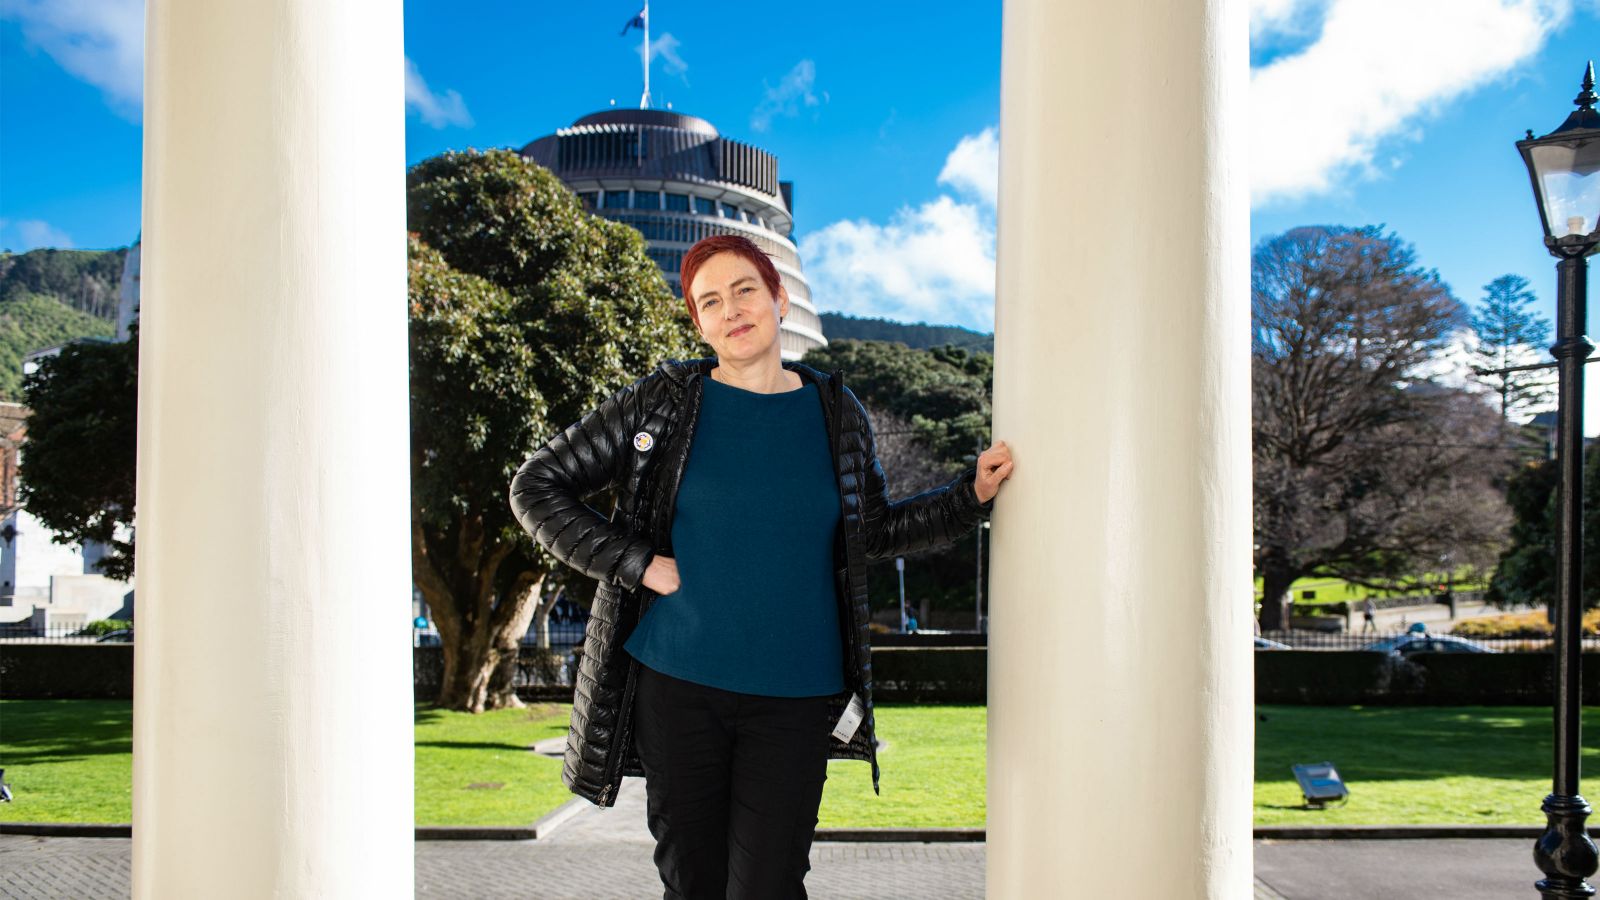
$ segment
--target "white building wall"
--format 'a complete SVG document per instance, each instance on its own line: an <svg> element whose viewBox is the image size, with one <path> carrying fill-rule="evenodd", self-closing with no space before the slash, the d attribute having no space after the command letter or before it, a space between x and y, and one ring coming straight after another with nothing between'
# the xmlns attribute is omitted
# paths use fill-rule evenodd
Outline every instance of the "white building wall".
<svg viewBox="0 0 1600 900"><path fill-rule="evenodd" d="M79 545L64 545L53 542L51 532L34 516L25 509L19 509L0 524L0 532L8 526L15 529L15 534L9 542L0 542L0 599L8 595L13 599L9 607L0 600L0 622L13 622L28 618L36 606L44 606L49 604L51 577L58 575L83 575L83 557Z"/></svg>
<svg viewBox="0 0 1600 900"><path fill-rule="evenodd" d="M28 620L38 610L46 610L45 622L88 621L114 616L122 608L133 583L106 578L95 565L106 549L93 541L87 549L80 543L63 544L53 541L55 534L28 510L20 508L0 521L0 625ZM117 539L126 539L130 529L119 525ZM2 535L8 530L15 530L9 542Z"/></svg>

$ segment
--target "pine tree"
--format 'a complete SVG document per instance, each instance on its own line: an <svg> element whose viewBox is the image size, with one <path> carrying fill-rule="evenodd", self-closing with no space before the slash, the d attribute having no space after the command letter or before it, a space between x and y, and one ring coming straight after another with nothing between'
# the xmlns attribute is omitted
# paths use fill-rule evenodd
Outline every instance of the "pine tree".
<svg viewBox="0 0 1600 900"><path fill-rule="evenodd" d="M1501 419L1509 420L1512 413L1530 413L1551 402L1554 382L1551 370L1539 369L1510 372L1496 370L1543 361L1543 349L1549 342L1549 322L1528 308L1536 299L1524 277L1506 273L1484 286L1485 296L1470 322L1478 344L1472 354L1474 366L1480 378L1500 399Z"/></svg>

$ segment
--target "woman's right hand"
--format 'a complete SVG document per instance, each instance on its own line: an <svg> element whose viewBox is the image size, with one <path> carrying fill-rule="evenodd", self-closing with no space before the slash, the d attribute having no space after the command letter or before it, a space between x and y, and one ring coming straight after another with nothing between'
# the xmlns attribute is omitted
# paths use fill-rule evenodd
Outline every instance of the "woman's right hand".
<svg viewBox="0 0 1600 900"><path fill-rule="evenodd" d="M653 556L641 581L643 585L659 595L664 595L676 592L681 587L675 559L657 554Z"/></svg>

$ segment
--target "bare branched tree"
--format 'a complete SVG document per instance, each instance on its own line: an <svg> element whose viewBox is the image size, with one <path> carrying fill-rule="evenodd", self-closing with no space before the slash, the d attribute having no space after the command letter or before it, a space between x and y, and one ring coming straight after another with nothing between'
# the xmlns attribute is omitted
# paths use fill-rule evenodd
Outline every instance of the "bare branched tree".
<svg viewBox="0 0 1600 900"><path fill-rule="evenodd" d="M1406 577L1438 568L1441 557L1489 565L1503 542L1510 518L1496 480L1506 475L1511 459L1499 417L1480 400L1413 375L1463 322L1464 310L1434 272L1417 267L1411 247L1377 228L1343 229L1298 228L1262 242L1255 251L1252 271L1255 564L1264 581L1262 629L1282 628L1287 621L1289 587L1299 576L1322 574L1381 589L1397 589Z"/></svg>
<svg viewBox="0 0 1600 900"><path fill-rule="evenodd" d="M884 472L891 497L910 496L943 484L950 480L950 475L920 437L920 433L909 419L863 401L873 427L878 458Z"/></svg>

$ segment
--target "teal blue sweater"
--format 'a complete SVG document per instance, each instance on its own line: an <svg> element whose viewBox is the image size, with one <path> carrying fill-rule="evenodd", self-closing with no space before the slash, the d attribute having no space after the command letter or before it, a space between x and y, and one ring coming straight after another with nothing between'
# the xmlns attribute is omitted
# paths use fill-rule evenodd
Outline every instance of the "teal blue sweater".
<svg viewBox="0 0 1600 900"><path fill-rule="evenodd" d="M674 677L737 692L770 696L801 697L839 693L844 689L841 638L833 570L833 546L841 516L840 497L819 397L815 385L773 394L756 393L719 382L704 376L703 399L674 510L672 542L681 588L657 598L623 647L643 664Z"/></svg>

